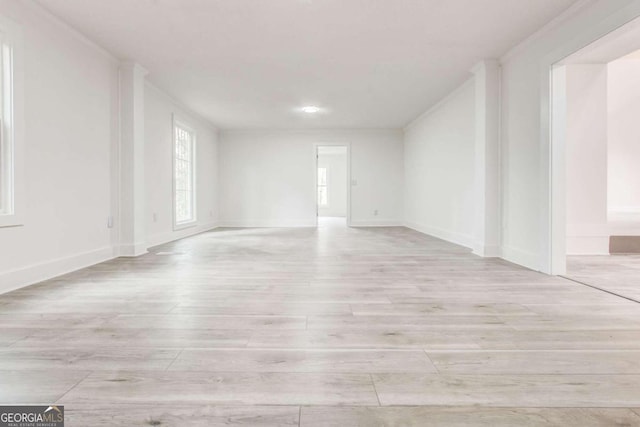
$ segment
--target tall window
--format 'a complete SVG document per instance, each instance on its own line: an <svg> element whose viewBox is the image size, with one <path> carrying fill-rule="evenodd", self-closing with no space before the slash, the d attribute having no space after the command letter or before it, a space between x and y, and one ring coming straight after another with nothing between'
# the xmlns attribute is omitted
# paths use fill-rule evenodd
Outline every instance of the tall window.
<svg viewBox="0 0 640 427"><path fill-rule="evenodd" d="M196 221L195 206L195 132L186 126L178 122L174 122L174 219L176 227L186 226Z"/></svg>
<svg viewBox="0 0 640 427"><path fill-rule="evenodd" d="M13 50L6 37L7 36L0 31L0 216L14 215L14 142L13 109Z"/></svg>
<svg viewBox="0 0 640 427"><path fill-rule="evenodd" d="M318 206L327 206L328 202L327 183L327 168L318 168Z"/></svg>

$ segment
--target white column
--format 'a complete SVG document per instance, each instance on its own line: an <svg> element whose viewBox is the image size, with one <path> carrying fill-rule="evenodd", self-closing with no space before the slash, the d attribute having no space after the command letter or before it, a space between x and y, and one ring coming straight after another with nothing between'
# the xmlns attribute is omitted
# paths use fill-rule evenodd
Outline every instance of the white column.
<svg viewBox="0 0 640 427"><path fill-rule="evenodd" d="M119 230L120 240L118 255L123 256L138 256L147 252L146 239L145 211L144 138L144 90L146 70L137 63L129 62L123 62L120 67L120 107L121 117L120 124L121 128L120 143L120 219Z"/></svg>
<svg viewBox="0 0 640 427"><path fill-rule="evenodd" d="M485 257L493 257L500 256L500 197L499 125L500 103L500 67L497 60L485 60L476 65L472 70L475 77L475 94L476 98L475 119L475 181L476 185L475 196L475 235L474 254Z"/></svg>

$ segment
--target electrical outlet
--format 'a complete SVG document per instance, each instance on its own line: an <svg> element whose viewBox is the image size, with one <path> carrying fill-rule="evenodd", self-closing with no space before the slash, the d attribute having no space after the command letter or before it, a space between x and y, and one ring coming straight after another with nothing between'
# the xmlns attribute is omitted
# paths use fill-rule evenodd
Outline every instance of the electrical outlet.
<svg viewBox="0 0 640 427"><path fill-rule="evenodd" d="M358 184L357 180L356 179L352 179L351 181L351 185L353 186L357 186Z"/></svg>
<svg viewBox="0 0 640 427"><path fill-rule="evenodd" d="M153 222L157 222L157 213L153 212L155 213L152 214Z"/></svg>
<svg viewBox="0 0 640 427"><path fill-rule="evenodd" d="M107 221L107 227L109 228L113 228L113 216L109 215L111 216L108 216Z"/></svg>
<svg viewBox="0 0 640 427"><path fill-rule="evenodd" d="M375 215L373 216L378 216L378 210L374 210L373 214Z"/></svg>

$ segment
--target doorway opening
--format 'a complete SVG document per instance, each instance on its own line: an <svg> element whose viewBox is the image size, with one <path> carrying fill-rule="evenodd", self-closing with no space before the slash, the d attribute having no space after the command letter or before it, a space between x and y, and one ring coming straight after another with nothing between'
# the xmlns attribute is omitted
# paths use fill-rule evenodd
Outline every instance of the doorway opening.
<svg viewBox="0 0 640 427"><path fill-rule="evenodd" d="M560 273L570 279L634 301L640 302L640 232L640 119L640 18L624 26L558 62L552 67L552 140L555 156L553 170L557 172L553 179L554 203L559 203L563 213L553 229L554 259L561 264Z"/></svg>
<svg viewBox="0 0 640 427"><path fill-rule="evenodd" d="M350 211L350 192L349 147L345 145L317 145L316 150L316 202L317 224L321 227L334 227L339 226L344 227L349 225Z"/></svg>

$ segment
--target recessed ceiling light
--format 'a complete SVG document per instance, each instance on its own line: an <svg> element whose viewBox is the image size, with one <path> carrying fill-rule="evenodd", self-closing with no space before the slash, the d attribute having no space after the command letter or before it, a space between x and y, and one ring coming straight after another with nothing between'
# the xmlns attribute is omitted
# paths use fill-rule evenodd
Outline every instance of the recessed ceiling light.
<svg viewBox="0 0 640 427"><path fill-rule="evenodd" d="M306 106L302 108L302 110L303 112L312 114L320 111L320 108L319 108L315 106Z"/></svg>

